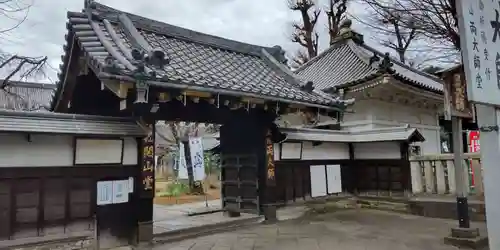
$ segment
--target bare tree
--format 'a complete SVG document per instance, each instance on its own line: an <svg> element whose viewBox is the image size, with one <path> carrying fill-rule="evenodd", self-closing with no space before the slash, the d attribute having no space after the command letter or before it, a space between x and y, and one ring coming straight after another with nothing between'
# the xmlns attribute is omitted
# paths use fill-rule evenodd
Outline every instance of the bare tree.
<svg viewBox="0 0 500 250"><path fill-rule="evenodd" d="M41 57L25 56L0 50L0 72L7 75L2 79L0 81L0 90L7 92L6 88L13 77L22 80L37 75L44 74L46 66L48 65L47 61L47 57ZM0 30L0 40L5 35L14 31L24 23L27 19L32 2L26 2L22 0L0 0L0 23L13 23L11 26Z"/></svg>
<svg viewBox="0 0 500 250"><path fill-rule="evenodd" d="M327 10L326 9L326 14L328 18L328 26L330 41L330 45L334 44L335 39L338 35L340 31L340 26L341 22L345 19L347 12L346 14L347 8L347 4L351 1L349 0L329 0L329 4Z"/></svg>
<svg viewBox="0 0 500 250"><path fill-rule="evenodd" d="M383 7L379 5L374 5L369 2L372 0L368 0L368 6L371 7L367 14L363 18L355 18L360 22L376 32L377 38L380 42L380 44L395 51L397 54L399 59L402 63L406 63L406 54L412 42L418 38L420 31L411 20L403 20L408 16L403 16L398 12L388 8Z"/></svg>
<svg viewBox="0 0 500 250"><path fill-rule="evenodd" d="M288 0L289 8L293 11L299 12L301 16L301 22L297 22L292 25L294 29L292 36L291 41L295 43L298 43L301 47L295 56L293 60L294 64L300 65L306 62L311 58L317 56L318 52L318 40L319 34L315 31L315 27L319 17L321 10L317 8L316 3L312 0Z"/></svg>
<svg viewBox="0 0 500 250"><path fill-rule="evenodd" d="M438 40L451 45L457 50L460 50L460 38L458 28L458 24L456 4L456 0L393 0L389 1L373 0L361 0L376 9L382 9L390 13L398 13L398 16L401 17L400 26L411 28L415 27L420 34L427 38L434 41Z"/></svg>
<svg viewBox="0 0 500 250"><path fill-rule="evenodd" d="M180 143L187 140L191 136L195 137L218 132L220 129L220 125L214 124L206 124L183 122L170 122L166 124L162 123L156 124L156 134L159 138L165 145L160 145L167 148L167 152L161 156L162 158L177 157L179 153L180 148L179 147ZM199 192L203 192L203 190L197 190L193 184L195 184L192 182L190 184L190 191L193 193ZM190 173L189 178L192 180L193 178L192 173Z"/></svg>

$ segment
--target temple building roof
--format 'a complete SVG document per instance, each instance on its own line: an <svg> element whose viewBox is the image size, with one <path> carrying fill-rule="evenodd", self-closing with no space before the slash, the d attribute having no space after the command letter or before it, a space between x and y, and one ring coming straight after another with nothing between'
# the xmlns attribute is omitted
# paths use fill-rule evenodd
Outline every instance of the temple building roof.
<svg viewBox="0 0 500 250"><path fill-rule="evenodd" d="M326 50L297 69L295 72L301 78L306 81L312 81L315 87L325 91L364 83L376 79L385 75L389 75L403 83L425 90L440 93L443 91L442 81L438 78L432 75L423 72L404 64L394 58L390 57L388 53L383 53L365 44L362 35L352 31L350 27L351 23L348 19L346 26L342 28L341 33L334 44Z"/></svg>
<svg viewBox="0 0 500 250"><path fill-rule="evenodd" d="M0 90L0 110L36 111L49 111L50 104L56 85L54 84L46 84L31 82L9 81L3 90Z"/></svg>
<svg viewBox="0 0 500 250"><path fill-rule="evenodd" d="M93 1L87 0L84 9L80 12L68 12L68 20L67 50L76 41L87 57L89 66L100 79L137 79L137 69L145 69L144 81L156 86L247 97L301 104L318 107L335 108L343 107L345 103L341 99L307 87L306 82L301 80L287 68L283 50L279 46L265 47L243 43L197 32L121 11ZM64 85L65 71L70 60L68 50L63 59L59 81L60 85ZM148 63L141 64L141 60Z"/></svg>

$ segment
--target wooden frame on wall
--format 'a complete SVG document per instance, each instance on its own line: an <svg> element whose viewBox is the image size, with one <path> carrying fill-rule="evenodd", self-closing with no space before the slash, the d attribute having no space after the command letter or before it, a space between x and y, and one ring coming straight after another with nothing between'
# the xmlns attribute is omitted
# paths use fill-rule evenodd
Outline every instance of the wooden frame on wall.
<svg viewBox="0 0 500 250"><path fill-rule="evenodd" d="M300 160L302 159L303 149L303 143L301 142L285 142L280 144L279 153L279 160ZM299 145L300 147L300 149L298 157L290 157L284 158L283 155L283 147L286 145L290 145L290 144L294 145L297 147L296 145Z"/></svg>
<svg viewBox="0 0 500 250"><path fill-rule="evenodd" d="M125 144L125 140L122 138L117 138L95 137L75 137L77 136L73 137L73 165L76 166L85 165L89 166L96 165L123 165L124 158ZM78 161L78 142L81 141L114 141L118 142L118 140L121 144L121 150L119 159L115 162L92 162Z"/></svg>

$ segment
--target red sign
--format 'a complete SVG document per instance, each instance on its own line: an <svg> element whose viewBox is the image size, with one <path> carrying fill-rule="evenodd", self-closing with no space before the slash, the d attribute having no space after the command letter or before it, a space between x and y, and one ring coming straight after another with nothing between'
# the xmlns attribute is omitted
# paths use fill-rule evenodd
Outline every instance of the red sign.
<svg viewBox="0 0 500 250"><path fill-rule="evenodd" d="M480 132L478 131L469 131L468 136L468 140L469 150L467 150L471 153L475 153L480 151ZM471 182L471 183L473 187L475 183L474 180L474 170L472 164L472 162L470 162Z"/></svg>
<svg viewBox="0 0 500 250"><path fill-rule="evenodd" d="M469 142L469 152L473 153L481 151L480 150L480 139L479 141L480 136L480 132L478 131L470 131L469 134L468 138Z"/></svg>

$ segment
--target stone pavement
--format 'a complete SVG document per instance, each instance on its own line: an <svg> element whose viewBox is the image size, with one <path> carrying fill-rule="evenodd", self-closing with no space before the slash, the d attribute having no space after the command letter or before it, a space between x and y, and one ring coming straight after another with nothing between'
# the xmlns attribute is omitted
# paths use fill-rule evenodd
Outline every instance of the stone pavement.
<svg viewBox="0 0 500 250"><path fill-rule="evenodd" d="M168 206L162 205L154 205L154 223L153 234L160 234L177 230L192 228L225 222L242 220L257 216L255 215L243 214L239 217L231 218L224 216L222 212L211 213L207 214L192 216L188 216L189 213L196 212L200 212L203 210L207 210L205 202L198 202L194 203ZM208 202L209 207L208 210L213 209L220 209L221 205L221 200L213 200Z"/></svg>
<svg viewBox="0 0 500 250"><path fill-rule="evenodd" d="M154 250L264 250L268 249L279 250L321 250L325 249L358 250L385 250L389 249L402 250L453 250L457 248L443 244L443 237L447 235L451 226L456 226L456 221L421 217L417 216L372 210L358 209L350 209L327 214L309 216L268 225L260 225L249 228L244 228L230 232L223 233L191 239L179 242L155 246ZM485 223L473 224L481 229L481 233L485 234Z"/></svg>

